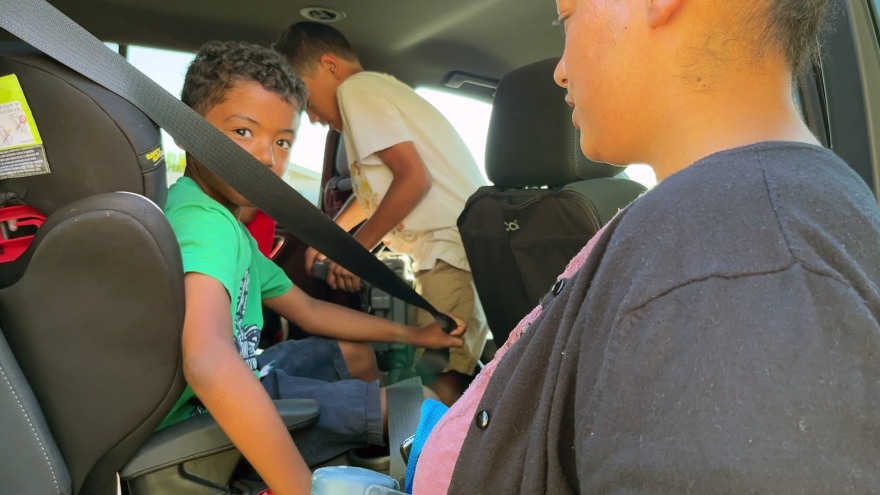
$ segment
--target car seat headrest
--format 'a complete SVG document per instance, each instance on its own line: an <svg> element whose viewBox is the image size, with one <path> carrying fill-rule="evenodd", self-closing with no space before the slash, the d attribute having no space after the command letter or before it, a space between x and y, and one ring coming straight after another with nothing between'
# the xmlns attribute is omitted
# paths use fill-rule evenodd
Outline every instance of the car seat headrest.
<svg viewBox="0 0 880 495"><path fill-rule="evenodd" d="M572 111L564 99L567 91L555 83L553 76L558 59L548 59L513 71L502 79L496 91L486 146L486 173L496 187L514 188L563 185L584 180L612 177L622 173L626 168L591 161L582 154L579 141L579 134L571 122Z"/></svg>
<svg viewBox="0 0 880 495"><path fill-rule="evenodd" d="M29 205L47 215L70 203L93 195L110 192L128 192L144 195L162 207L167 197L166 167L159 129L149 118L133 105L110 91L89 80L22 42L2 42L0 46L0 77L14 74L18 79L42 140L50 170L49 174L0 180L0 202Z"/></svg>

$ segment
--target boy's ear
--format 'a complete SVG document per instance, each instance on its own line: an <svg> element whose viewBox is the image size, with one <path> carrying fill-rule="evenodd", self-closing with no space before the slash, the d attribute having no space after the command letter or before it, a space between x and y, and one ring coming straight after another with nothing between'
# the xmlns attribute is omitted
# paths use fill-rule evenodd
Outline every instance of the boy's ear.
<svg viewBox="0 0 880 495"><path fill-rule="evenodd" d="M341 79L342 74L340 61L335 55L331 54L324 54L321 58L321 66L333 77L338 80Z"/></svg>
<svg viewBox="0 0 880 495"><path fill-rule="evenodd" d="M645 0L647 4L648 14L648 20L650 28L656 28L665 25L669 20L679 9L686 0Z"/></svg>
<svg viewBox="0 0 880 495"><path fill-rule="evenodd" d="M186 149L175 139L174 140L174 144L179 148L186 153Z"/></svg>

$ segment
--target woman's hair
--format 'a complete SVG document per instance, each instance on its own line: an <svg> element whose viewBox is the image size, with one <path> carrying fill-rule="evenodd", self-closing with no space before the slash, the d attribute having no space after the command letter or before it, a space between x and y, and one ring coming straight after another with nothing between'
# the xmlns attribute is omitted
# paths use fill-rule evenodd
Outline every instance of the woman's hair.
<svg viewBox="0 0 880 495"><path fill-rule="evenodd" d="M793 71L799 71L808 64L818 62L821 48L821 38L826 28L833 0L762 0L768 4L758 15L764 27L760 37L764 48L775 45L780 51Z"/></svg>
<svg viewBox="0 0 880 495"><path fill-rule="evenodd" d="M284 57L271 49L248 43L212 41L202 46L187 71L181 96L181 100L196 111L203 115L216 105L223 102L228 91L238 82L258 82L268 91L275 93L284 100L296 103L300 111L305 111L307 102L307 91L305 85L296 75Z"/></svg>

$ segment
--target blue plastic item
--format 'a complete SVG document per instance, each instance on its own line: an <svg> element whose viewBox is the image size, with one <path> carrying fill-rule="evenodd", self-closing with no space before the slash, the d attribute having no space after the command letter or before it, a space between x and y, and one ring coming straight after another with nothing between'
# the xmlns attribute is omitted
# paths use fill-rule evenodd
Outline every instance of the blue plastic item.
<svg viewBox="0 0 880 495"><path fill-rule="evenodd" d="M318 469L313 473L311 495L365 495L371 487L381 487L393 490L399 490L399 483L390 477L376 472L360 468L345 466L336 466Z"/></svg>
<svg viewBox="0 0 880 495"><path fill-rule="evenodd" d="M423 402L421 412L421 417L410 452L407 466L407 470L405 483L406 487L406 493L411 495L416 467L422 450L431 432L449 408L443 404L432 399L429 399Z"/></svg>

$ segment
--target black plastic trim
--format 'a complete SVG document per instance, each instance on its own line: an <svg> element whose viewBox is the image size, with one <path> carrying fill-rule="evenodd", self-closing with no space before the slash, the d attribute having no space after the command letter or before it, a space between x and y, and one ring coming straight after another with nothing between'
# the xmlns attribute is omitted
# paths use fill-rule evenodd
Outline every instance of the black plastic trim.
<svg viewBox="0 0 880 495"><path fill-rule="evenodd" d="M123 469L119 476L124 480L130 480L153 472L189 461L232 450L235 446L210 414L203 414L157 431ZM313 400L283 400L274 402L289 431L293 431L308 428L317 422L320 410L317 402Z"/></svg>

